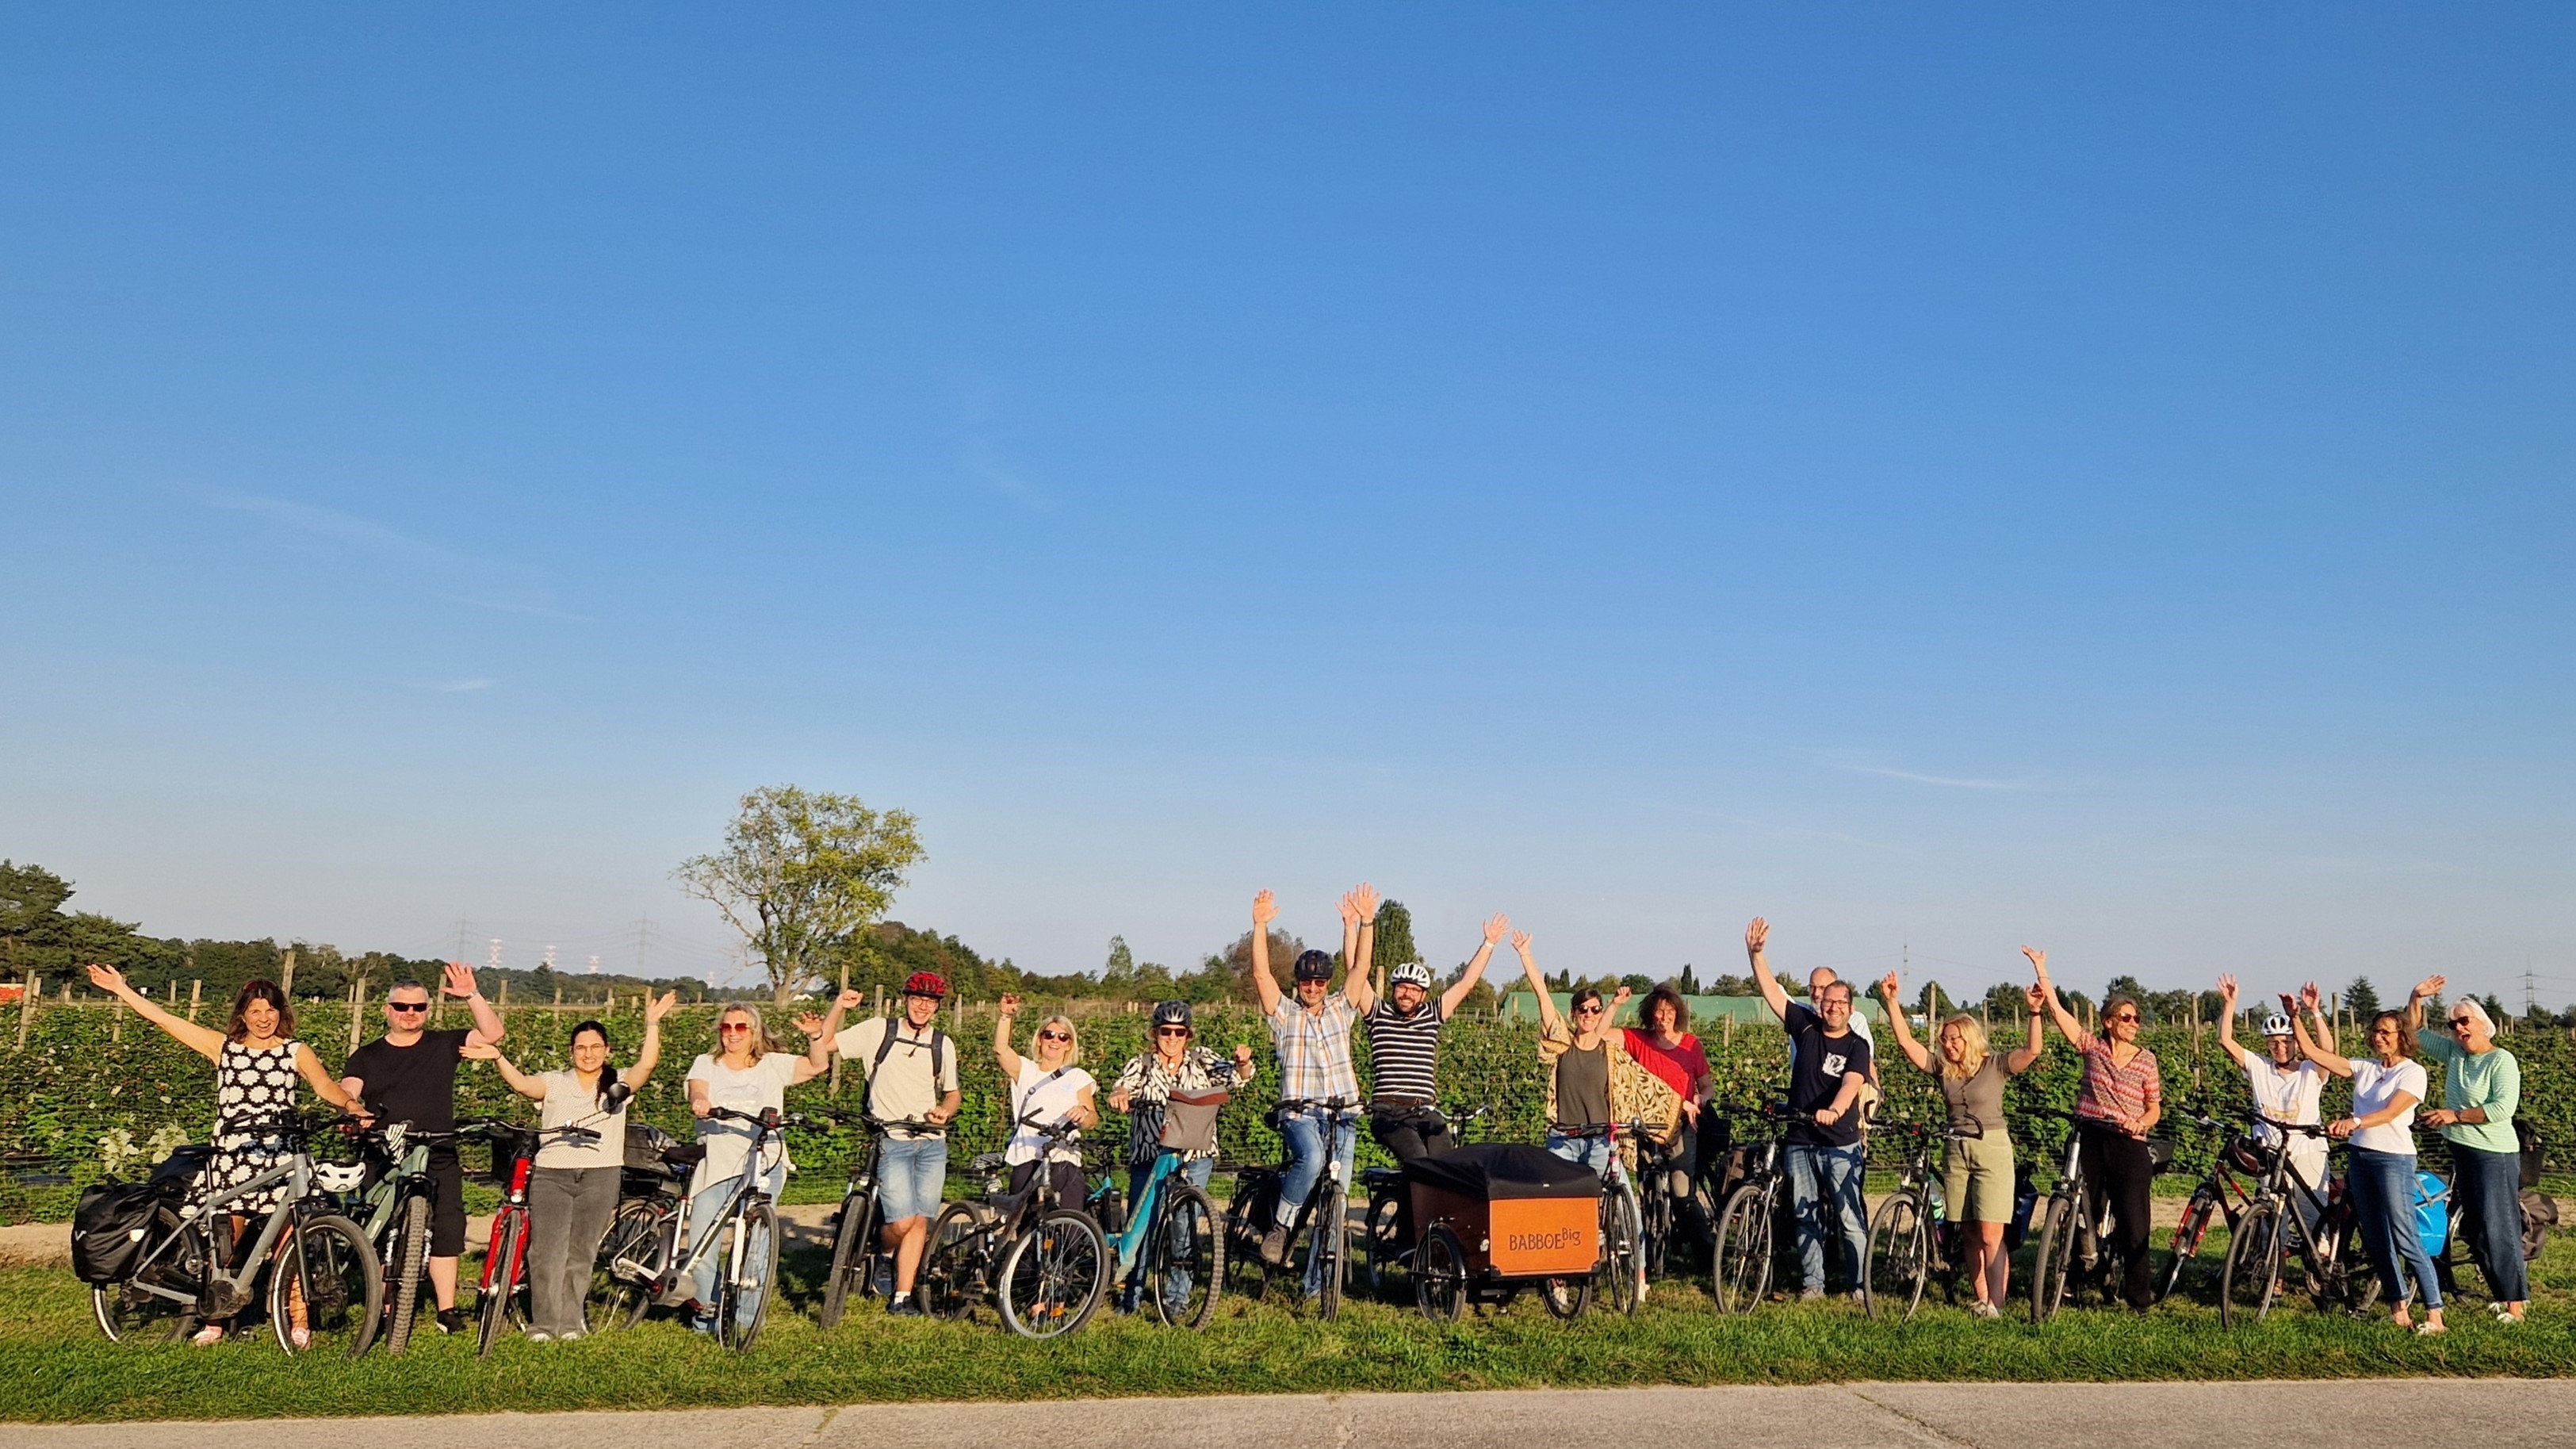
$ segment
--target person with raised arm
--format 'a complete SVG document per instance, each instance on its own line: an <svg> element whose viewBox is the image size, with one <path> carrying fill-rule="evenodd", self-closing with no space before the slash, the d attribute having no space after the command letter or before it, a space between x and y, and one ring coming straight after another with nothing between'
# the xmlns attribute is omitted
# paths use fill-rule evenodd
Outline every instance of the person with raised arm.
<svg viewBox="0 0 2576 1449"><path fill-rule="evenodd" d="M296 1149L277 1121L293 1113L298 1078L326 1102L346 1112L356 1104L308 1046L294 1038L294 1012L281 988L265 979L246 982L236 994L224 1030L201 1026L166 1010L132 988L115 967L95 963L86 968L89 980L170 1037L215 1064L216 1087L215 1151L191 1186L190 1202L200 1203L285 1165ZM237 1246L245 1236L246 1213L272 1211L288 1193L284 1181L228 1204L232 1240ZM210 1319L190 1341L202 1346L221 1342L231 1320ZM289 1328L299 1348L310 1343L309 1329L299 1321ZM298 1289L292 1307L300 1315L303 1303Z"/></svg>
<svg viewBox="0 0 2576 1449"><path fill-rule="evenodd" d="M1353 896L1366 892L1365 925L1346 919L1346 960L1352 962L1341 993L1331 993L1332 957L1318 950L1303 950L1292 965L1295 995L1291 1000L1281 990L1269 967L1268 933L1279 910L1271 890L1258 891L1252 907L1251 953L1254 988L1270 1027L1280 1071L1281 1130L1288 1157L1273 1221L1258 1248L1264 1261L1284 1265L1297 1214L1329 1164L1338 1164L1347 1181L1356 1150L1355 1123L1326 1103L1345 1103L1354 1109L1362 1101L1350 1044L1366 973L1356 966L1358 946L1373 932L1376 893L1364 884ZM1305 1293L1312 1297L1319 1289L1320 1261L1310 1257Z"/></svg>
<svg viewBox="0 0 2576 1449"><path fill-rule="evenodd" d="M719 1109L754 1117L782 1109L785 1089L811 1080L828 1069L831 1038L824 1015L806 1013L794 1025L809 1040L806 1053L782 1052L767 1032L761 1010L745 1002L723 1006L717 1020L715 1050L697 1056L686 1075L690 1111L697 1120L697 1140L705 1150L690 1182L687 1218L691 1234L713 1230L713 1219L738 1179L755 1174L761 1189L775 1199L793 1166L783 1137L773 1138L757 1162L753 1158L760 1131L748 1123L710 1115ZM710 1252L697 1264L689 1305L691 1330L711 1336L715 1331L716 1276L722 1269L722 1254Z"/></svg>
<svg viewBox="0 0 2576 1449"><path fill-rule="evenodd" d="M1678 1201L1688 1198L1698 1170L1698 1131L1700 1115L1715 1094L1714 1076L1699 1038L1689 1030L1689 1005L1670 983L1654 986L1641 1004L1638 1027L1620 1028L1622 1045L1631 1058L1671 1089L1678 1099L1678 1114L1668 1137L1660 1139L1669 1150L1669 1180L1661 1188Z"/></svg>
<svg viewBox="0 0 2576 1449"><path fill-rule="evenodd" d="M2292 1025L2293 998L2285 992L2280 997L2282 1010L2267 1015L2259 1027L2265 1049L2259 1053L2243 1046L2233 1037L2240 983L2232 973L2217 978L2225 1027L2217 1034L2220 1047L2245 1071L2259 1115L2271 1121L2310 1126L2321 1126L2321 1095L2328 1073L2300 1054ZM2259 1120L2254 1133L2258 1141L2284 1147L2292 1170L2315 1195L2319 1204L2326 1197L2330 1144L2323 1136L2284 1131ZM2316 1230L2316 1210L2310 1198L2292 1192L2292 1205L2311 1234Z"/></svg>
<svg viewBox="0 0 2576 1449"><path fill-rule="evenodd" d="M1753 983L1792 1041L1792 1066L1787 1108L1813 1118L1788 1124L1786 1142L1802 1278L1801 1300L1812 1301L1826 1297L1825 1217L1829 1200L1839 1223L1838 1243L1852 1298L1861 1299L1867 1228L1859 1102L1874 1073L1871 1040L1852 1029L1854 998L1848 982L1828 983L1811 1006L1791 999L1767 962L1768 921L1757 916L1747 927L1745 940Z"/></svg>
<svg viewBox="0 0 2576 1449"><path fill-rule="evenodd" d="M2412 988L2406 1021L2418 1045L2445 1068L2445 1105L2419 1113L2422 1124L2441 1129L2454 1165L2453 1188L2456 1211L2476 1266L2489 1284L2492 1307L2501 1322L2523 1322L2529 1294L2520 1205L2520 1147L2513 1122L2520 1105L2521 1073L2516 1056L2496 1043L2496 1024L2481 1003L2466 995L2446 1008L2443 1031L2424 1028L2424 1003L2441 998L2447 978L2436 974Z"/></svg>
<svg viewBox="0 0 2576 1449"><path fill-rule="evenodd" d="M427 1030L432 997L422 983L404 978L389 986L384 1007L386 1033L349 1053L339 1083L348 1095L360 1101L369 1120L403 1122L422 1132L448 1133L455 1129L456 1076L467 1045L499 1044L507 1032L499 1012L480 992L472 969L460 961L444 966L441 992L467 1001L472 1028ZM430 1150L427 1172L433 1183L428 1272L436 1303L436 1323L442 1334L464 1331L464 1321L456 1306L457 1276L466 1233L462 1162L453 1143L441 1143Z"/></svg>
<svg viewBox="0 0 2576 1449"><path fill-rule="evenodd" d="M2028 1010L2023 1043L2008 1054L1993 1053L1983 1021L1962 1011L1940 1022L1932 1051L1915 1041L1903 1006L1900 974L1890 971L1879 986L1899 1051L1916 1069L1933 1075L1944 1099L1950 1135L1943 1181L1943 1199L1963 1228L1974 1295L1970 1312L1980 1318L1999 1318L2008 1288L2009 1258L2003 1243L2016 1206L2015 1155L2003 1109L2006 1079L2028 1071L2041 1056L2044 1044L2043 1000L2036 985L2026 991Z"/></svg>
<svg viewBox="0 0 2576 1449"><path fill-rule="evenodd" d="M2407 1018L2401 1011L2377 1012L2365 1032L2371 1056L2344 1058L2309 1030L2309 1021L2324 1025L2323 997L2314 982L2305 985L2301 998L2307 1020L2293 1020L2301 1052L2328 1072L2353 1081L2352 1112L2325 1125L2329 1135L2352 1146L2345 1185L2396 1325L2426 1336L2445 1333L2440 1285L2414 1224L2417 1155L2411 1128L2429 1085L2425 1069L2408 1055ZM2413 1320L2412 1302L2420 1291L2426 1314L2420 1325Z"/></svg>
<svg viewBox="0 0 2576 1449"><path fill-rule="evenodd" d="M1440 1110L1437 1086L1437 1047L1441 1031L1484 974L1494 948L1510 928L1507 917L1498 914L1484 923L1482 941L1460 976L1436 998L1431 994L1433 975L1424 962L1399 962L1391 969L1387 996L1376 995L1371 970L1376 893L1365 885L1342 900L1347 938L1353 940L1350 988L1369 1036L1373 1072L1369 1112L1370 1131L1401 1165L1454 1146L1448 1124ZM1412 1243L1409 1200L1398 1197L1401 1242Z"/></svg>
<svg viewBox="0 0 2576 1449"><path fill-rule="evenodd" d="M2126 995L2111 996L2101 1015L2102 1033L2093 1033L2068 1009L2047 971L2047 952L2024 946L2052 1021L2084 1060L2076 1108L2082 1170L2096 1201L2108 1204L2116 1224L2112 1242L2123 1264L2122 1295L2134 1310L2143 1313L2154 1304L2150 1242L2153 1162L2145 1140L2161 1118L2163 1090L2158 1058L2139 1042L2144 1013L2136 1000Z"/></svg>
<svg viewBox="0 0 2576 1449"><path fill-rule="evenodd" d="M1235 1043L1230 1061L1196 1042L1194 1012L1190 1003L1175 999L1158 1002L1151 1012L1149 1046L1122 1065L1107 1100L1112 1110L1130 1115L1126 1203L1132 1208L1143 1200L1145 1188L1163 1151L1176 1151L1182 1160L1177 1176L1202 1189L1210 1181L1218 1148L1212 1128L1203 1144L1166 1148L1163 1142L1171 1103L1176 1096L1186 1104L1242 1089L1258 1074L1251 1046ZM1140 1254L1118 1296L1118 1312L1132 1312L1146 1264ZM1185 1277L1165 1289L1186 1298Z"/></svg>
<svg viewBox="0 0 2576 1449"><path fill-rule="evenodd" d="M587 1331L584 1311L599 1250L620 1199L628 1100L648 1083L660 1059L660 1024L676 1004L676 991L644 1000L644 1035L635 1063L621 1071L610 1060L610 1040L602 1022L585 1019L570 1032L566 1070L524 1073L494 1043L470 1042L462 1049L465 1059L490 1061L514 1092L541 1104L540 1131L579 1124L596 1132L596 1139L577 1141L562 1133L543 1141L529 1183L530 1238L526 1268L531 1297L528 1337L532 1342L575 1341ZM622 1084L628 1091L610 1107L611 1091Z"/></svg>
<svg viewBox="0 0 2576 1449"><path fill-rule="evenodd" d="M1007 993L1000 998L992 1046L998 1066L1007 1085L1011 1131L1004 1155L1011 1168L1009 1192L1023 1192L1042 1170L1049 1173L1059 1200L1068 1207L1080 1207L1086 1198L1079 1137L1060 1139L1051 1144L1040 1129L1069 1119L1084 1131L1097 1125L1096 1080L1082 1066L1078 1029L1068 1016L1051 1014L1036 1027L1027 1056L1013 1049L1011 1036L1021 1004L1021 997Z"/></svg>
<svg viewBox="0 0 2576 1449"><path fill-rule="evenodd" d="M878 1188L882 1213L881 1246L894 1254L895 1268L888 1314L920 1317L925 1311L912 1291L920 1262L927 1249L931 1222L941 1210L948 1157L947 1126L963 1105L958 1052L936 1023L949 986L943 975L926 970L913 972L904 982L901 1013L841 1027L842 1015L865 1002L857 989L842 990L830 1008L819 1039L861 1070L867 1084L866 1113L886 1125L879 1161Z"/></svg>

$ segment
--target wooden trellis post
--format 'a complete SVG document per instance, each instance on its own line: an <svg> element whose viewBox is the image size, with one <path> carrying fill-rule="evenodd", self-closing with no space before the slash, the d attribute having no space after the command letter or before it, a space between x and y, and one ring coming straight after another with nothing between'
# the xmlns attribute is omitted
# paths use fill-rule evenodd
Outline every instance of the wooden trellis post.
<svg viewBox="0 0 2576 1449"><path fill-rule="evenodd" d="M23 1050L28 1040L35 1003L41 989L41 974L30 970L26 975L16 1039L17 1048Z"/></svg>
<svg viewBox="0 0 2576 1449"><path fill-rule="evenodd" d="M202 978L191 980L188 1019L193 1023L202 1005Z"/></svg>

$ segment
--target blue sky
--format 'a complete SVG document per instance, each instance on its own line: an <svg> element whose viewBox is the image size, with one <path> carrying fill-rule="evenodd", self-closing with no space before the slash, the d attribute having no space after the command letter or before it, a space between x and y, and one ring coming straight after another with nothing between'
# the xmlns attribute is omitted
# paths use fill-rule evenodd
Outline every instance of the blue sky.
<svg viewBox="0 0 2576 1449"><path fill-rule="evenodd" d="M857 9L11 10L0 23L0 460L12 666L0 723L0 851L76 877L84 904L187 935L261 934L445 953L457 931L624 965L649 914L663 966L719 964L722 927L667 883L751 786L790 781L918 811L931 853L894 912L1043 970L1096 967L1112 932L1175 964L1229 941L1266 884L1310 940L1332 934L1331 895L1364 876L1414 906L1435 959L1463 958L1483 913L1511 911L1552 967L1734 970L1746 917L1769 914L1784 963L1919 957L1954 986L2001 978L2034 940L2075 984L2454 975L2517 999L2526 958L2551 1002L2576 997L2569 751L2576 262L2576 22L2562 7L1482 7Z"/></svg>

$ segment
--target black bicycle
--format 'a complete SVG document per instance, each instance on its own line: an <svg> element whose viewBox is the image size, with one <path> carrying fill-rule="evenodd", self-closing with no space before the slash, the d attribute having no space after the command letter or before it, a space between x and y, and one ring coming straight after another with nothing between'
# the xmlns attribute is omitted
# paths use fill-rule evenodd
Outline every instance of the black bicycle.
<svg viewBox="0 0 2576 1449"><path fill-rule="evenodd" d="M944 1126L921 1119L882 1120L866 1113L825 1109L821 1114L838 1123L861 1123L871 1132L870 1150L854 1159L840 1207L833 1218L834 1236L831 1261L818 1314L819 1325L828 1331L839 1323L853 1294L869 1296L878 1293L881 1279L890 1284L894 1270L895 1252L882 1244L884 1222L879 1190L883 1153L889 1129L924 1134L944 1134Z"/></svg>
<svg viewBox="0 0 2576 1449"><path fill-rule="evenodd" d="M1347 1268L1349 1186L1340 1155L1331 1149L1344 1123L1356 1130L1359 1104L1345 1100L1311 1101L1285 1098L1272 1109L1268 1120L1283 1136L1283 1159L1278 1167L1244 1167L1237 1170L1237 1188L1226 1214L1227 1265L1241 1280L1233 1291L1261 1296L1274 1274L1303 1274L1317 1285L1319 1313L1328 1321L1338 1316ZM1312 1117L1321 1123L1328 1162L1302 1204L1280 1204L1281 1187L1290 1165L1284 1151L1286 1119L1300 1115ZM1265 1259L1260 1250L1268 1227L1275 1223L1291 1228L1287 1248L1277 1264Z"/></svg>
<svg viewBox="0 0 2576 1449"><path fill-rule="evenodd" d="M1048 1159L1049 1150L1078 1136L1081 1126L1070 1119L1041 1126L1031 1114L1016 1125L1034 1129L1041 1140L1040 1154L1028 1185L1015 1193L1006 1189L1010 1165L1003 1153L983 1153L969 1163L969 1172L987 1178L984 1201L950 1203L935 1221L919 1278L919 1294L926 1313L941 1319L966 1319L988 1295L996 1301L1004 1324L1019 1336L1041 1340L1073 1332L1089 1321L1105 1294L1110 1273L1109 1249L1101 1228L1081 1205L1061 1202Z"/></svg>
<svg viewBox="0 0 2576 1449"><path fill-rule="evenodd" d="M1876 1126L1874 1141L1894 1144L1902 1153L1897 1186L1871 1214L1862 1291L1868 1317L1911 1318L1929 1284L1938 1282L1954 1302L1964 1281L1964 1252L1948 1217L1934 1158L1935 1144L1946 1144L1952 1152L1965 1137L1947 1124L1883 1121Z"/></svg>
<svg viewBox="0 0 2576 1449"><path fill-rule="evenodd" d="M1772 1106L1731 1116L1748 1116L1768 1127L1758 1142L1733 1146L1739 1183L1730 1190L1718 1214L1713 1247L1713 1294L1722 1312L1749 1313L1767 1297L1775 1274L1787 1177L1784 1167L1786 1126L1814 1121L1813 1114Z"/></svg>
<svg viewBox="0 0 2576 1449"><path fill-rule="evenodd" d="M1598 1207L1598 1251L1593 1272L1588 1276L1544 1278L1538 1285L1540 1299L1552 1314L1567 1319L1579 1317L1597 1300L1613 1312L1634 1315L1642 1300L1643 1260L1642 1217L1638 1192L1618 1152L1618 1139L1623 1135L1640 1142L1645 1140L1644 1123L1633 1122L1586 1128L1558 1128L1559 1134L1570 1138L1607 1140L1610 1145L1608 1171L1602 1173Z"/></svg>
<svg viewBox="0 0 2576 1449"><path fill-rule="evenodd" d="M2324 1138L2322 1126L2283 1123L2265 1116L2257 1119L2283 1135L2261 1147L2261 1183L2250 1205L2235 1222L2222 1276L2220 1304L2222 1322L2229 1326L2264 1319L2286 1288L2304 1288L2320 1310L2366 1311L2379 1297L2380 1285L2365 1253L2350 1196L2330 1180L2324 1197L2308 1185L2291 1165L2287 1144L2292 1134Z"/></svg>

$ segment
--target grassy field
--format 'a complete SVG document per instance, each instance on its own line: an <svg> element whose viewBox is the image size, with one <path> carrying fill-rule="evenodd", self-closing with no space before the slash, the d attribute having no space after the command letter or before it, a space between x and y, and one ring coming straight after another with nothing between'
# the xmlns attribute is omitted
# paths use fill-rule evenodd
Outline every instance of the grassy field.
<svg viewBox="0 0 2576 1449"><path fill-rule="evenodd" d="M486 1361L463 1339L428 1338L404 1358L291 1361L266 1336L207 1349L111 1345L89 1321L87 1292L64 1271L0 1269L0 1420L43 1421L377 1414L1229 1393L1895 1380L2185 1379L2436 1374L2554 1376L2576 1372L2576 1242L2559 1241L2543 1260L2531 1324L2508 1330L2463 1304L2448 1336L2428 1340L2301 1306L2231 1332L2204 1303L2172 1303L2143 1318L2110 1309L2069 1310L2047 1325L1977 1321L1955 1308L1929 1305L1909 1323L1871 1322L1853 1304L1769 1305L1747 1317L1724 1317L1691 1285L1662 1285L1637 1317L1558 1323L1531 1298L1450 1327L1431 1324L1409 1306L1355 1303L1332 1325L1278 1305L1228 1299L1217 1322L1198 1334L1105 1315L1065 1342L1035 1346L1010 1337L987 1314L966 1325L888 1319L870 1302L828 1336L808 1316L819 1254L791 1256L788 1287L796 1312L775 1316L754 1352L735 1356L668 1323L566 1346L507 1341Z"/></svg>

